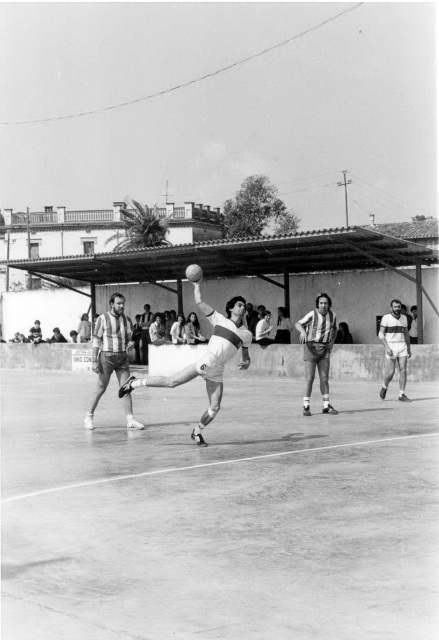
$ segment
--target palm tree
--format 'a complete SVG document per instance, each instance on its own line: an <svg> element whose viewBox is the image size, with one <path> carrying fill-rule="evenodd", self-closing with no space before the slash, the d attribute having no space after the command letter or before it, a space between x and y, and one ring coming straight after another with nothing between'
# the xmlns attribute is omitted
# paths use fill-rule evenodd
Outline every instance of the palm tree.
<svg viewBox="0 0 439 640"><path fill-rule="evenodd" d="M165 239L168 228L167 220L159 217L157 205L152 209L132 199L130 202L131 209L125 208L121 209L121 218L124 224L126 237L119 241L112 251L118 252L130 249L137 249L141 248L163 246L172 244ZM119 238L118 232L106 240L105 245Z"/></svg>

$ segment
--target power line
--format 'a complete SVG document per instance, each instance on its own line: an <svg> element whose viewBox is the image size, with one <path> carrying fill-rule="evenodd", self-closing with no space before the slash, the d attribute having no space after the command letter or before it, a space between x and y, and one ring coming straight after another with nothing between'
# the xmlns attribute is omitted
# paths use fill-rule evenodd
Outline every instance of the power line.
<svg viewBox="0 0 439 640"><path fill-rule="evenodd" d="M355 10L365 3L361 2L304 31L264 50L252 55L248 57L200 77L153 94L114 105L98 109L81 112L75 114L58 116L34 120L18 121L0 122L2 126L43 123L67 119L77 118L117 109L158 97L203 81L208 78L213 77L268 53L325 26L331 22L335 21L345 14Z"/></svg>
<svg viewBox="0 0 439 640"><path fill-rule="evenodd" d="M327 183L322 185L318 185L313 187L310 187L293 191L281 193L278 195L287 195L300 192L312 190L325 187L328 186L334 186L333 182L329 183Z"/></svg>

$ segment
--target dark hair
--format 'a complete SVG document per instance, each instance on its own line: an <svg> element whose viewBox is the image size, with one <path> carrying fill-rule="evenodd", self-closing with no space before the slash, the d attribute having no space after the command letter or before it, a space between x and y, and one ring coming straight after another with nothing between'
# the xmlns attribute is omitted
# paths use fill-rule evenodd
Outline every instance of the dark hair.
<svg viewBox="0 0 439 640"><path fill-rule="evenodd" d="M60 333L60 329L57 327L56 326L53 330L53 333Z"/></svg>
<svg viewBox="0 0 439 640"><path fill-rule="evenodd" d="M141 314L136 314L135 317L135 319L141 318Z"/></svg>
<svg viewBox="0 0 439 640"><path fill-rule="evenodd" d="M34 324L39 323L37 324L41 324L40 321L41 320L36 320L35 319Z"/></svg>
<svg viewBox="0 0 439 640"><path fill-rule="evenodd" d="M417 312L417 307L418 306L415 305L411 306L410 310L412 311L416 310Z"/></svg>
<svg viewBox="0 0 439 640"><path fill-rule="evenodd" d="M193 314L195 317L195 321L192 322L193 325L195 329L199 330L200 329L200 325L197 314L195 312L191 312L188 314L187 321L189 323L191 322L190 318Z"/></svg>
<svg viewBox="0 0 439 640"><path fill-rule="evenodd" d="M79 335L78 334L78 332L74 330L71 330L69 334L71 337Z"/></svg>
<svg viewBox="0 0 439 640"><path fill-rule="evenodd" d="M393 299L390 304L391 308L393 305L393 303L397 303L401 305L402 307L402 302L398 299Z"/></svg>
<svg viewBox="0 0 439 640"><path fill-rule="evenodd" d="M244 303L245 306L246 302L246 299L241 296L236 296L229 300L226 304L226 314L229 319L231 316L231 309L233 309L236 303L240 301Z"/></svg>
<svg viewBox="0 0 439 640"><path fill-rule="evenodd" d="M324 297L327 298L329 310L332 306L332 301L330 297L327 293L321 292L316 298L316 308L318 308L320 298Z"/></svg>
<svg viewBox="0 0 439 640"><path fill-rule="evenodd" d="M151 306L147 303L145 303L144 308L147 307L151 308Z"/></svg>
<svg viewBox="0 0 439 640"><path fill-rule="evenodd" d="M83 315L82 313L81 320L81 321L88 320L88 315L89 314L85 313Z"/></svg>
<svg viewBox="0 0 439 640"><path fill-rule="evenodd" d="M177 316L177 323L179 318L183 318L183 324L187 323L186 322L186 321L185 317L183 313L178 313Z"/></svg>
<svg viewBox="0 0 439 640"><path fill-rule="evenodd" d="M278 312L279 310L282 314L284 318L290 318L289 313L288 313L286 308L282 306L281 306L279 307L278 308Z"/></svg>
<svg viewBox="0 0 439 640"><path fill-rule="evenodd" d="M259 310L260 309L266 310L264 309L266 309L265 305L261 304L257 306L258 312Z"/></svg>
<svg viewBox="0 0 439 640"><path fill-rule="evenodd" d="M123 294L119 293L114 293L111 297L109 301L110 307L113 303L114 304L116 298L120 298L124 300L125 302L125 297Z"/></svg>
<svg viewBox="0 0 439 640"><path fill-rule="evenodd" d="M347 323L345 322L340 322L339 324L339 328L347 333L349 333L349 327Z"/></svg>
<svg viewBox="0 0 439 640"><path fill-rule="evenodd" d="M163 324L165 323L165 318L163 313L159 312L158 311L155 315L154 313L154 322L158 319L160 319Z"/></svg>
<svg viewBox="0 0 439 640"><path fill-rule="evenodd" d="M266 309L264 313L264 317L268 315L272 316L271 315L271 311Z"/></svg>

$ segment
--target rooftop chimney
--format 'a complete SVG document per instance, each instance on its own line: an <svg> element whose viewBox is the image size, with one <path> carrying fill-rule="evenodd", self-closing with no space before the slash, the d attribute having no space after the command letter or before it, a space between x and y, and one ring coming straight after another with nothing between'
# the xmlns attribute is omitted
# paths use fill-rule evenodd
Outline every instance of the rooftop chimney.
<svg viewBox="0 0 439 640"><path fill-rule="evenodd" d="M375 216L374 214L370 214L370 222L371 226L375 226Z"/></svg>

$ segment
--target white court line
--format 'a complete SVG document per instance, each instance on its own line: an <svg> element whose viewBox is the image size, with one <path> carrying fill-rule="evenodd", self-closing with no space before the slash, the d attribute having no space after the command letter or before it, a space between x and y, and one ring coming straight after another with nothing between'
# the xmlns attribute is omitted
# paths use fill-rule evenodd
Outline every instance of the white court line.
<svg viewBox="0 0 439 640"><path fill-rule="evenodd" d="M163 469L107 478L42 490L5 499L1 501L2 504L60 491L129 479L190 470L235 463L299 454L300 453L308 453L355 446L375 444L403 440L425 437L438 436L439 433L432 433L428 434L421 434L373 440L311 448L270 454L266 454L244 458L214 462L196 465Z"/></svg>

